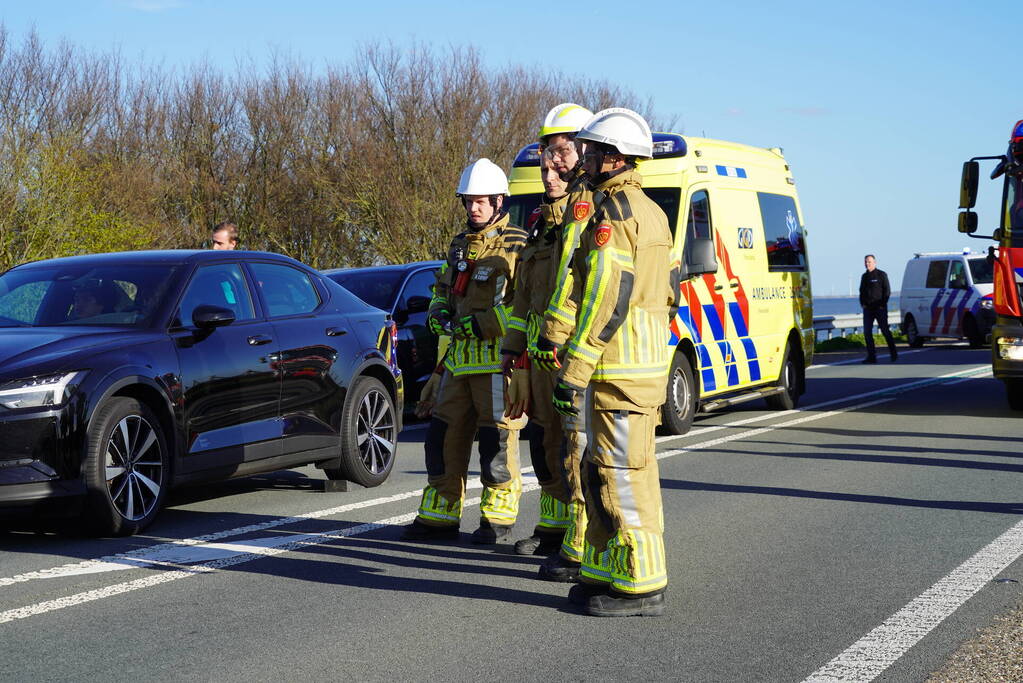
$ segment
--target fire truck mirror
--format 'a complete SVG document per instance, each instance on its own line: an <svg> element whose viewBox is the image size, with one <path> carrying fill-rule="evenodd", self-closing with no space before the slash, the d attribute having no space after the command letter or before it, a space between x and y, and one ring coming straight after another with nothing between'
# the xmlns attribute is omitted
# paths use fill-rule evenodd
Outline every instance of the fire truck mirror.
<svg viewBox="0 0 1023 683"><path fill-rule="evenodd" d="M965 211L958 214L958 232L966 234L971 234L977 231L978 221L977 214L969 211Z"/></svg>
<svg viewBox="0 0 1023 683"><path fill-rule="evenodd" d="M979 175L979 163L976 161L967 161L963 165L960 194L960 203L959 208L964 209L970 209L974 207L977 199ZM960 226L960 232L968 232L963 230Z"/></svg>

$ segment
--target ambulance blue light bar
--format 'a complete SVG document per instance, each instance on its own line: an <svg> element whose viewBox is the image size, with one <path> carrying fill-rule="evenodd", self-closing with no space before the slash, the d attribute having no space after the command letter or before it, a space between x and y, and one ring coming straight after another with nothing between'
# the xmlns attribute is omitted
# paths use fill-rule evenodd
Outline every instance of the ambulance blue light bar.
<svg viewBox="0 0 1023 683"><path fill-rule="evenodd" d="M539 162L540 152L538 143L533 143L522 148L516 157L513 163L513 167L532 167L539 166Z"/></svg>
<svg viewBox="0 0 1023 683"><path fill-rule="evenodd" d="M687 145L684 139L681 135L670 133L653 133L653 158L658 159L663 158L684 157L687 153Z"/></svg>

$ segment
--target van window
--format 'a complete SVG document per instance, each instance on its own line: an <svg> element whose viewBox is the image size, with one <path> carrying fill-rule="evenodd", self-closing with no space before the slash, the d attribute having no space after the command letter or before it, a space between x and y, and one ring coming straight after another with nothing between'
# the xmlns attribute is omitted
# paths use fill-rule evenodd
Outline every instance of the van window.
<svg viewBox="0 0 1023 683"><path fill-rule="evenodd" d="M681 193L680 188L643 188L645 194L653 200L664 212L668 220L668 224L673 237L675 236Z"/></svg>
<svg viewBox="0 0 1023 683"><path fill-rule="evenodd" d="M949 273L948 287L952 289L968 289L965 264L961 261L951 261L951 267Z"/></svg>
<svg viewBox="0 0 1023 683"><path fill-rule="evenodd" d="M988 261L985 256L980 258L972 258L968 259L970 273L974 284L991 284L993 281L993 263Z"/></svg>
<svg viewBox="0 0 1023 683"><path fill-rule="evenodd" d="M949 261L945 260L936 260L929 263L925 287L938 289L945 287L945 278L948 267Z"/></svg>
<svg viewBox="0 0 1023 683"><path fill-rule="evenodd" d="M687 238L712 239L712 225L708 191L701 190L694 193L690 199L690 205L687 226Z"/></svg>
<svg viewBox="0 0 1023 683"><path fill-rule="evenodd" d="M757 193L762 217L769 271L805 271L807 267L803 229L793 197L768 193Z"/></svg>

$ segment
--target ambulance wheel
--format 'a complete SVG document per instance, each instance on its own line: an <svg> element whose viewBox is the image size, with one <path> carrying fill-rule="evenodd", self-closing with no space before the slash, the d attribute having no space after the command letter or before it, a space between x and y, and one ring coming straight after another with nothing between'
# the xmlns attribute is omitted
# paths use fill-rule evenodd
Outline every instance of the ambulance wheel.
<svg viewBox="0 0 1023 683"><path fill-rule="evenodd" d="M903 330L907 339L907 344L913 348L919 348L923 346L925 339L919 335L918 327L913 316L911 315L907 315L903 324Z"/></svg>
<svg viewBox="0 0 1023 683"><path fill-rule="evenodd" d="M339 467L323 469L330 480L348 480L366 487L374 487L384 483L391 471L395 462L397 439L397 425L395 407L388 391L379 380L364 375L357 378L349 390L342 413Z"/></svg>
<svg viewBox="0 0 1023 683"><path fill-rule="evenodd" d="M679 435L685 434L690 430L695 414L697 406L697 394L692 367L687 356L683 353L677 351L674 355L668 380L666 401L662 408L662 423L664 431L670 434Z"/></svg>
<svg viewBox="0 0 1023 683"><path fill-rule="evenodd" d="M984 335L981 334L975 318L971 315L967 315L963 321L963 332L968 341L971 348L982 348L985 344Z"/></svg>
<svg viewBox="0 0 1023 683"><path fill-rule="evenodd" d="M782 392L765 398L768 408L772 410L793 410L798 403L799 395L799 378L795 355L792 351L791 345L787 345L777 386L785 390Z"/></svg>
<svg viewBox="0 0 1023 683"><path fill-rule="evenodd" d="M1008 379L1005 382L1009 407L1013 410L1018 411L1023 411L1023 380L1017 379Z"/></svg>

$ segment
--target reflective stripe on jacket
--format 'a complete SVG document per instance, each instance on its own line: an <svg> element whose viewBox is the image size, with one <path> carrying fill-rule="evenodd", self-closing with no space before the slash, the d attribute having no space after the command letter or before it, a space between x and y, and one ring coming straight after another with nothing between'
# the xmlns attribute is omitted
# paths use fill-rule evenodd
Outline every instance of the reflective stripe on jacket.
<svg viewBox="0 0 1023 683"><path fill-rule="evenodd" d="M513 290L512 283L518 256L526 241L526 231L508 224L508 217L505 213L497 221L478 232L467 231L458 235L452 240L446 261L437 272L430 312L448 311L454 323L469 315L474 316L482 338L453 337L444 362L446 368L456 375L500 372L500 343L508 328ZM459 251L462 259L472 264L465 293L461 296L454 294L453 289L458 272L457 265Z"/></svg>
<svg viewBox="0 0 1023 683"><path fill-rule="evenodd" d="M665 214L641 189L641 176L634 170L627 170L603 182L594 192L607 196L585 230L572 262L574 282L572 298L578 302L575 329L568 343L561 378L568 383L581 388L593 381L610 382L636 406L652 409L665 401L665 383L670 362L669 331L669 312L679 294L672 291L672 239Z"/></svg>

